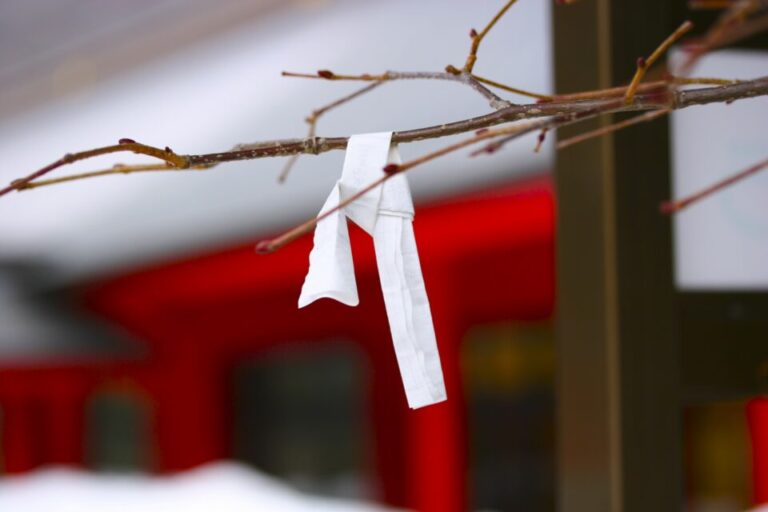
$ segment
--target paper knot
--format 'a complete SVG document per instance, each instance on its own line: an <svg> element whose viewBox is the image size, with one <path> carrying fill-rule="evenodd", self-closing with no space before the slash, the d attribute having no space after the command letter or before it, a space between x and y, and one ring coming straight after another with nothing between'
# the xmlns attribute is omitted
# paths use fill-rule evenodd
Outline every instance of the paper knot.
<svg viewBox="0 0 768 512"><path fill-rule="evenodd" d="M418 408L445 400L446 394L429 304L425 289L412 226L414 208L406 177L402 174L397 174L386 180L382 185L364 194L341 210L337 210L316 225L314 237L314 246L310 254L310 265L299 300L299 307L303 307L320 298L331 298L351 306L359 304L346 218L347 216L373 237L381 285L394 346L409 406ZM335 209L340 202L360 192L382 177L386 164L401 164L397 146L391 146L391 132L354 135L349 139L341 179L336 183L319 214Z"/></svg>

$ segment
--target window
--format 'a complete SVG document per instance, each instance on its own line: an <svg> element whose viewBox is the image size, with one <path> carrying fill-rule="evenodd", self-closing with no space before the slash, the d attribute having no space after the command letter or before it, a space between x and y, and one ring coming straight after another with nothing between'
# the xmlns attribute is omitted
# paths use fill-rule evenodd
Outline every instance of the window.
<svg viewBox="0 0 768 512"><path fill-rule="evenodd" d="M365 359L352 343L293 343L244 363L235 371L234 390L234 457L270 474L284 479L304 491L325 495L364 498L371 494L364 477L366 461L370 459L366 451L365 439L370 431L366 406L368 395L365 380Z"/></svg>
<svg viewBox="0 0 768 512"><path fill-rule="evenodd" d="M138 394L123 390L109 390L97 393L88 403L86 415L86 460L88 467L96 470L113 471L145 471L150 469L151 462L150 449L150 421L147 405Z"/></svg>
<svg viewBox="0 0 768 512"><path fill-rule="evenodd" d="M465 339L462 348L462 370L467 401L469 448L469 487L471 509L546 511L555 510L554 381L555 364L553 331L549 323L538 324L504 324L474 328Z"/></svg>

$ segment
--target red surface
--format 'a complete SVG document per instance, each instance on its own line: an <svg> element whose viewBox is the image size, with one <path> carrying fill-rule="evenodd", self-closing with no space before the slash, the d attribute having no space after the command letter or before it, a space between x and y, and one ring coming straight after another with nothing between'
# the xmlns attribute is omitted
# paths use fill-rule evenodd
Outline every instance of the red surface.
<svg viewBox="0 0 768 512"><path fill-rule="evenodd" d="M287 341L348 338L358 342L371 361L370 411L377 478L383 501L420 510L447 512L465 509L467 468L465 407L459 368L460 345L466 329L473 324L505 320L529 321L551 317L554 299L553 250L553 195L548 180L537 179L499 190L418 208L415 228L450 398L447 402L412 412L407 408L388 332L370 239L354 227L351 234L361 305L353 309L326 299L300 311L295 306L306 269L311 242L309 236L270 256L255 256L252 243L147 268L88 285L83 295L89 305L147 342L148 356L136 361L103 360L55 361L0 366L0 406L3 412L2 463L7 472L23 472L48 463L84 464L84 419L87 402L100 391L118 386L142 397L151 408L153 419L153 453L157 471L176 471L228 456L231 435L228 378L236 361ZM768 398L751 400L747 410L753 445L755 503L768 503Z"/></svg>
<svg viewBox="0 0 768 512"><path fill-rule="evenodd" d="M764 504L768 503L768 398L762 397L758 397L750 401L747 406L747 416L752 443L753 475L753 495L755 504Z"/></svg>
<svg viewBox="0 0 768 512"><path fill-rule="evenodd" d="M351 339L360 345L371 361L370 397L377 479L385 502L421 509L445 512L464 510L466 499L465 410L459 366L460 345L466 329L473 324L505 320L534 321L551 317L554 298L554 214L551 187L547 179L536 179L507 188L418 208L415 230L443 362L449 401L414 412L407 408L388 331L370 238L358 229L350 230L361 304L353 309L326 299L299 311L295 305L307 266L312 237L307 237L268 257L254 254L253 243L151 267L94 283L84 291L85 301L94 309L147 342L148 356L138 362L80 361L66 365L49 364L28 368L0 368L0 403L5 413L3 449L7 471L22 471L50 462L82 463L83 411L88 398L105 386L126 385L145 396L153 411L154 458L158 471L175 471L229 456L231 414L227 379L238 360L290 340Z"/></svg>

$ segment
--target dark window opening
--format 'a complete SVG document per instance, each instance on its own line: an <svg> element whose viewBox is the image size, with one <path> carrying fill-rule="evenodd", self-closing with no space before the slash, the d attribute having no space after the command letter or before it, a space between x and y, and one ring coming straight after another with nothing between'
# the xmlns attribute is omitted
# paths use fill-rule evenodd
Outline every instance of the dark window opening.
<svg viewBox="0 0 768 512"><path fill-rule="evenodd" d="M150 416L147 405L140 395L120 390L99 392L88 403L86 415L86 462L89 468L99 471L111 471L124 472L147 471L151 468L150 441Z"/></svg>
<svg viewBox="0 0 768 512"><path fill-rule="evenodd" d="M505 324L473 328L465 339L462 348L462 369L467 403L469 446L469 490L471 509L502 511L555 511L555 496L556 488L554 426L555 408L554 385L555 362L554 335L550 323L538 324Z"/></svg>
<svg viewBox="0 0 768 512"><path fill-rule="evenodd" d="M241 364L235 371L234 386L234 457L274 476L281 478L303 491L321 495L356 498L370 498L372 493L366 466L369 460L367 440L370 430L367 411L368 395L365 374L367 367L364 356L353 343L291 343Z"/></svg>

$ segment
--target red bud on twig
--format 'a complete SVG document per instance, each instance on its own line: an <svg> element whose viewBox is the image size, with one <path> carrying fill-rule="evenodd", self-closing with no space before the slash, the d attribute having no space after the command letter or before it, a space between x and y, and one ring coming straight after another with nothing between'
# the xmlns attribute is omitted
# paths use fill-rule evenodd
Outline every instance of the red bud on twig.
<svg viewBox="0 0 768 512"><path fill-rule="evenodd" d="M388 175L394 174L400 171L400 165L392 163L389 163L391 164L387 164L383 169L383 172Z"/></svg>
<svg viewBox="0 0 768 512"><path fill-rule="evenodd" d="M272 245L270 240L263 240L258 242L255 248L255 252L259 254L268 254L274 252Z"/></svg>

